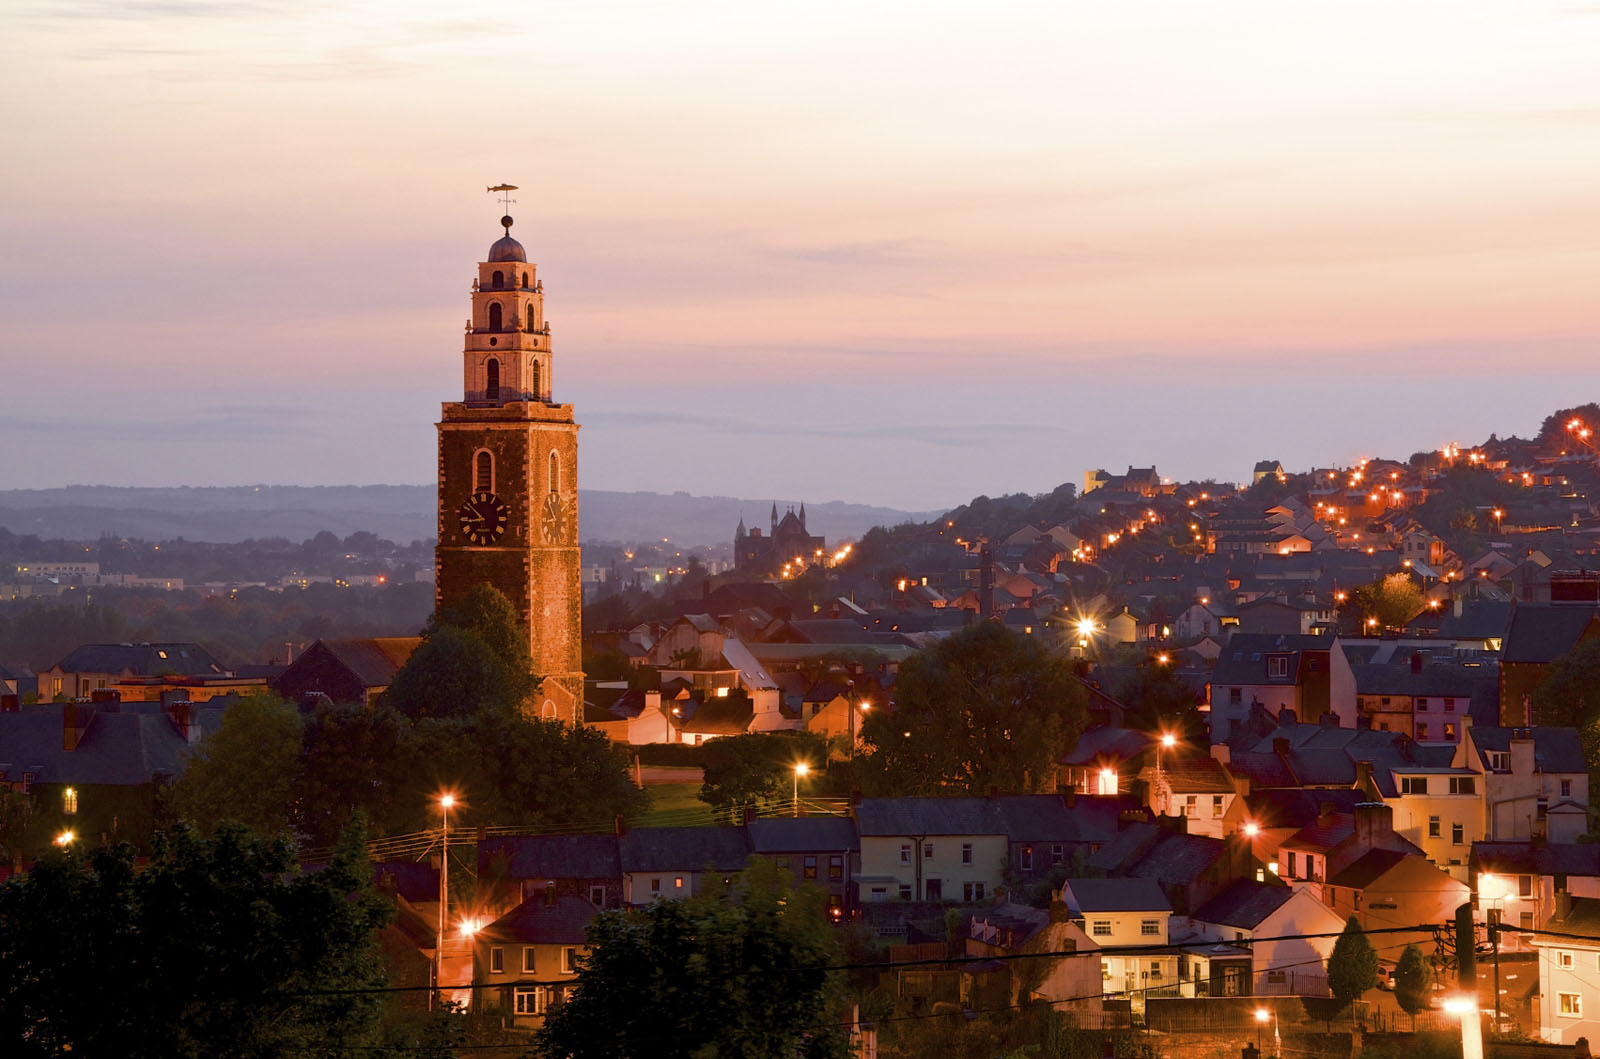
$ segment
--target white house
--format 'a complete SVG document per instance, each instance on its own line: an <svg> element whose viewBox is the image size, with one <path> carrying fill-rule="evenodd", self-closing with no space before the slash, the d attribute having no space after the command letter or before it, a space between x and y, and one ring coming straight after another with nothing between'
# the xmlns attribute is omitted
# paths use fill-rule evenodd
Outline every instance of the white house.
<svg viewBox="0 0 1600 1059"><path fill-rule="evenodd" d="M1535 937L1532 942L1539 954L1539 1034L1545 1041L1569 1045L1581 1037L1600 1041L1600 900L1578 898L1562 903L1564 907L1551 919L1547 930L1587 936L1582 938Z"/></svg>
<svg viewBox="0 0 1600 1059"><path fill-rule="evenodd" d="M1327 994L1325 966L1336 938L1308 938L1304 935L1337 934L1345 925L1343 920L1305 888L1291 888L1280 883L1236 880L1191 914L1190 928L1208 941L1251 942L1252 995L1301 995L1322 996Z"/></svg>
<svg viewBox="0 0 1600 1059"><path fill-rule="evenodd" d="M977 798L880 798L863 800L857 808L856 818L860 841L860 873L856 878L859 900L864 903L897 900L977 902L992 897L1003 882L1008 850L1008 825L996 800Z"/></svg>
<svg viewBox="0 0 1600 1059"><path fill-rule="evenodd" d="M1068 907L1069 915L1102 950L1102 975L1106 994L1127 994L1138 1012L1148 995L1178 995L1178 955L1176 950L1155 951L1169 945L1169 923L1173 909L1154 878L1083 878L1064 881L1059 900ZM1117 952L1120 947L1137 950L1126 954Z"/></svg>

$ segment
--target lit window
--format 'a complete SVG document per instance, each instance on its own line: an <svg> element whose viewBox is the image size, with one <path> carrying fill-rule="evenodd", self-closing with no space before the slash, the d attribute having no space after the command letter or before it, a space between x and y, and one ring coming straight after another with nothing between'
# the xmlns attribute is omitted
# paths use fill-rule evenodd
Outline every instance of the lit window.
<svg viewBox="0 0 1600 1059"><path fill-rule="evenodd" d="M524 1016L531 1015L541 1015L546 1011L548 1004L548 990L544 987L518 987L514 989L515 1014Z"/></svg>
<svg viewBox="0 0 1600 1059"><path fill-rule="evenodd" d="M817 857L814 855L808 855L804 857L803 877L809 880L817 878Z"/></svg>
<svg viewBox="0 0 1600 1059"><path fill-rule="evenodd" d="M674 877L674 885L675 889L682 889L684 886L684 877L680 876Z"/></svg>
<svg viewBox="0 0 1600 1059"><path fill-rule="evenodd" d="M67 815L74 815L78 810L78 794L75 788L71 787L67 787L62 791L63 813Z"/></svg>
<svg viewBox="0 0 1600 1059"><path fill-rule="evenodd" d="M1577 1017L1582 1015L1581 995L1574 993L1558 993L1558 1011L1561 1016Z"/></svg>
<svg viewBox="0 0 1600 1059"><path fill-rule="evenodd" d="M1573 954L1569 951L1557 951L1557 963L1560 968L1571 968L1573 965Z"/></svg>

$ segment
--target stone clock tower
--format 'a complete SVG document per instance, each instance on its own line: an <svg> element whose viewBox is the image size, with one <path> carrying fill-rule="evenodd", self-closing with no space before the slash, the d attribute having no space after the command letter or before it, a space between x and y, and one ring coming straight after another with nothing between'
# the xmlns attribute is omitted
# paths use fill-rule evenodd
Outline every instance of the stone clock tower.
<svg viewBox="0 0 1600 1059"><path fill-rule="evenodd" d="M544 313L542 285L521 244L510 235L511 216L500 219L506 233L491 246L474 282L464 347L462 400L444 403L438 428L438 545L436 551L436 606L459 599L480 583L492 584L510 600L527 628L534 673L545 678L533 708L539 716L577 723L582 717L580 549L577 534L577 431L572 406L553 402L550 330Z"/></svg>

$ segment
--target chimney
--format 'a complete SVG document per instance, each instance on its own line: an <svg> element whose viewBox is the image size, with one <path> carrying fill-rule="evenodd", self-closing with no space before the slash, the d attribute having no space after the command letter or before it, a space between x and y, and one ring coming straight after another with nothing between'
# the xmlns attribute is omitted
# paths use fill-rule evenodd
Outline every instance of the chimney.
<svg viewBox="0 0 1600 1059"><path fill-rule="evenodd" d="M201 734L200 727L195 717L194 704L186 699L177 699L170 702L168 708L171 721L186 743L192 744L199 741Z"/></svg>
<svg viewBox="0 0 1600 1059"><path fill-rule="evenodd" d="M1070 906L1056 896L1052 896L1049 906L1049 923L1063 923L1070 922L1072 918Z"/></svg>
<svg viewBox="0 0 1600 1059"><path fill-rule="evenodd" d="M1320 827L1328 826L1332 822L1336 809L1335 805L1330 802L1322 802L1318 804L1318 815L1316 821L1316 825Z"/></svg>
<svg viewBox="0 0 1600 1059"><path fill-rule="evenodd" d="M1062 794L1064 804L1067 809L1071 809L1075 807L1077 793L1075 788L1067 788Z"/></svg>
<svg viewBox="0 0 1600 1059"><path fill-rule="evenodd" d="M1272 742L1272 749L1274 754L1280 756L1287 756L1290 750L1290 741L1285 737L1275 737Z"/></svg>
<svg viewBox="0 0 1600 1059"><path fill-rule="evenodd" d="M1231 762L1231 747L1225 743L1214 743L1210 749L1210 753L1213 758L1226 768Z"/></svg>
<svg viewBox="0 0 1600 1059"><path fill-rule="evenodd" d="M74 751L81 742L93 718L94 711L91 704L79 702L70 702L62 704L63 733L63 749L69 752Z"/></svg>
<svg viewBox="0 0 1600 1059"><path fill-rule="evenodd" d="M291 665L294 659L294 643L285 641L284 645L285 649L285 668Z"/></svg>
<svg viewBox="0 0 1600 1059"><path fill-rule="evenodd" d="M1531 821L1530 830L1530 848L1536 850L1545 848L1548 840L1548 820L1536 820Z"/></svg>
<svg viewBox="0 0 1600 1059"><path fill-rule="evenodd" d="M1371 761L1356 761L1355 766L1355 789L1368 793L1373 793L1373 767Z"/></svg>
<svg viewBox="0 0 1600 1059"><path fill-rule="evenodd" d="M1420 675L1423 670L1423 655L1421 651L1412 651L1410 658L1410 670L1413 675Z"/></svg>
<svg viewBox="0 0 1600 1059"><path fill-rule="evenodd" d="M627 831L627 825L623 814L616 814L614 821L615 834L620 838L626 835Z"/></svg>
<svg viewBox="0 0 1600 1059"><path fill-rule="evenodd" d="M1393 846L1393 809L1383 802L1361 802L1354 807L1355 832L1358 844L1366 849L1388 848Z"/></svg>

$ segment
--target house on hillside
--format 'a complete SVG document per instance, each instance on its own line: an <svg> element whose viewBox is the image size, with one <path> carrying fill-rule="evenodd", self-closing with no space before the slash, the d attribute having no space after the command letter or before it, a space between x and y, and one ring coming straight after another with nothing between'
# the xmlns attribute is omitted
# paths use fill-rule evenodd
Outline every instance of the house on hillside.
<svg viewBox="0 0 1600 1059"><path fill-rule="evenodd" d="M1243 723L1253 709L1262 708L1280 716L1286 709L1298 722L1317 722L1329 714L1340 726L1354 728L1356 721L1356 690L1354 676L1337 637L1300 636L1236 633L1227 643L1213 670L1208 698L1213 743L1227 740L1234 727Z"/></svg>
<svg viewBox="0 0 1600 1059"><path fill-rule="evenodd" d="M46 702L64 699L87 698L96 690L108 690L119 681L136 677L226 675L226 671L203 646L191 642L85 644L75 649L55 665L37 674L37 690L39 699Z"/></svg>
<svg viewBox="0 0 1600 1059"><path fill-rule="evenodd" d="M1286 995L1327 996L1325 966L1336 938L1307 935L1335 935L1344 928L1344 920L1306 890L1288 887L1278 881L1235 880L1190 915L1191 928L1211 941L1250 942L1249 982L1245 983L1244 995Z"/></svg>
<svg viewBox="0 0 1600 1059"><path fill-rule="evenodd" d="M405 664L422 641L420 637L393 637L339 640L317 640L286 668L276 682L277 693L292 701L299 701L310 695L323 695L334 702L374 706L392 683L395 675Z"/></svg>
<svg viewBox="0 0 1600 1059"><path fill-rule="evenodd" d="M1533 722L1532 695L1555 661L1568 653L1579 643L1600 637L1600 611L1591 603L1561 603L1537 604L1518 602L1513 607L1505 635L1500 663L1500 725L1507 727L1528 726Z"/></svg>
<svg viewBox="0 0 1600 1059"><path fill-rule="evenodd" d="M1170 948L1169 924L1173 909L1157 883L1151 879L1099 878L1077 878L1064 881L1059 900L1067 907L1067 915L1101 950L1103 990L1108 995L1128 995L1136 1011L1142 1011L1145 998L1151 995L1179 995L1178 952Z"/></svg>
<svg viewBox="0 0 1600 1059"><path fill-rule="evenodd" d="M1582 1037L1591 1041L1600 1040L1600 976L1595 971L1600 965L1600 900L1578 898L1562 901L1548 925L1549 930L1570 936L1533 938L1532 944L1537 949L1539 974L1538 1033L1543 1040L1558 1044L1572 1044Z"/></svg>
<svg viewBox="0 0 1600 1059"><path fill-rule="evenodd" d="M473 938L473 980L475 999L484 1011L502 1015L511 1025L530 1029L541 1025L548 1011L563 1001L577 979L578 959L589 951L585 931L598 910L582 898L558 895L553 888L527 900L476 933Z"/></svg>

